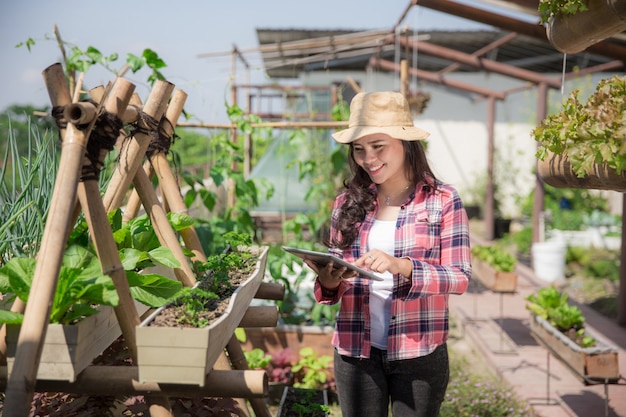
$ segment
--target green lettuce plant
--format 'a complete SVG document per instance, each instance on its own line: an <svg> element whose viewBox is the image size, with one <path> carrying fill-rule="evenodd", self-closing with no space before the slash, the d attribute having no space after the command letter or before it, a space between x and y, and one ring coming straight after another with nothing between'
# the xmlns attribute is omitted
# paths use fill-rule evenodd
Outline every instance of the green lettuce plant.
<svg viewBox="0 0 626 417"><path fill-rule="evenodd" d="M566 293L559 292L554 286L541 288L535 293L531 294L526 297L526 308L534 314L546 320L553 326L561 332L565 334L580 346L585 347L595 346L596 340L585 332L583 315L579 308L568 303L568 297Z"/></svg>
<svg viewBox="0 0 626 417"><path fill-rule="evenodd" d="M586 103L582 103L579 98L579 90L574 90L564 104L560 113L551 115L542 121L540 125L533 130L532 134L539 145L536 155L540 160L544 160L550 152L557 154L564 154L569 157L574 173L581 178L593 172L595 164L604 164L620 173L626 168L626 93L626 77L616 75L599 81L594 93L589 97Z"/></svg>
<svg viewBox="0 0 626 417"><path fill-rule="evenodd" d="M75 245L69 247L65 252L50 313L50 323L71 324L83 318L98 313L97 305L117 306L119 298L113 282L109 277L102 274L99 260L91 252L80 246ZM9 302L18 297L27 304L37 260L33 258L20 258L14 257L4 266L0 270L0 293L9 294L5 302ZM0 323L21 324L24 315L0 309Z"/></svg>
<svg viewBox="0 0 626 417"><path fill-rule="evenodd" d="M510 272L514 271L517 263L516 257L500 247L496 245L476 245L471 248L471 255L476 259L480 259L498 271L505 272Z"/></svg>

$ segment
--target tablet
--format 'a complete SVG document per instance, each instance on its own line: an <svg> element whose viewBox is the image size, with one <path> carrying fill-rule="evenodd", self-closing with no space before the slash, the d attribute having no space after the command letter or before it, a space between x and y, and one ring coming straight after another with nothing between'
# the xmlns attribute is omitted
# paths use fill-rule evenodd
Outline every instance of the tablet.
<svg viewBox="0 0 626 417"><path fill-rule="evenodd" d="M282 249L303 259L311 260L312 261L321 268L331 261L335 263L333 265L344 266L351 270L356 271L362 279L363 278L379 281L383 281L384 279L370 271L354 265L332 254L296 248L283 246Z"/></svg>

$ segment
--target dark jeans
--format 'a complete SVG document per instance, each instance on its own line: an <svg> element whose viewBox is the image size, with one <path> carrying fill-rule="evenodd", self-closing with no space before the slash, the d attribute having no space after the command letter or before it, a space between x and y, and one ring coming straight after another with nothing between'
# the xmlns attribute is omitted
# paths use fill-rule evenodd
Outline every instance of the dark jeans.
<svg viewBox="0 0 626 417"><path fill-rule="evenodd" d="M397 417L437 417L444 398L449 378L449 367L447 346L443 344L428 356L413 359L396 361L386 361L386 351L373 348L369 359L354 358L340 355L335 351L334 360L334 370L342 417L388 417L389 404L391 400L392 416Z"/></svg>

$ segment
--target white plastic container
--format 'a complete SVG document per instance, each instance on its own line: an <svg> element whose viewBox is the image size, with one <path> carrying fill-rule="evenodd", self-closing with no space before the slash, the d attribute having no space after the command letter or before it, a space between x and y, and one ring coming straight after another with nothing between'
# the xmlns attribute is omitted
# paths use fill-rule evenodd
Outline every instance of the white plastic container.
<svg viewBox="0 0 626 417"><path fill-rule="evenodd" d="M547 241L534 243L532 247L532 252L533 268L536 276L540 279L547 282L552 282L556 280L564 278L565 268L565 262L566 246L563 241Z"/></svg>

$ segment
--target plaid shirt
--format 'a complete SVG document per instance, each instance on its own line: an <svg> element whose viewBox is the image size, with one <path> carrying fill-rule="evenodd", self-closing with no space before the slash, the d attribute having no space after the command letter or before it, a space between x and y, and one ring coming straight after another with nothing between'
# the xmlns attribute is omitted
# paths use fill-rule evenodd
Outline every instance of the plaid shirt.
<svg viewBox="0 0 626 417"><path fill-rule="evenodd" d="M429 354L438 346L447 341L449 328L448 317L448 294L462 294L467 290L471 274L470 244L468 218L456 189L447 185L439 185L436 191L422 183L401 207L396 224L394 257L407 257L413 264L412 280L408 280L399 275L395 275L387 349L388 360L409 359ZM357 278L342 280L337 291L329 294L323 290L318 279L315 284L315 296L318 303L323 304L341 303L333 337L333 344L341 355L369 358L371 348L370 339L371 324L369 306L370 280ZM376 208L366 216L360 227L360 234L350 248L344 251L332 249L329 251L351 263L368 251L368 236L379 208L375 201ZM335 228L339 208L346 201L343 192L335 200L331 222L331 236L336 237L339 232ZM372 184L372 193L377 191Z"/></svg>

